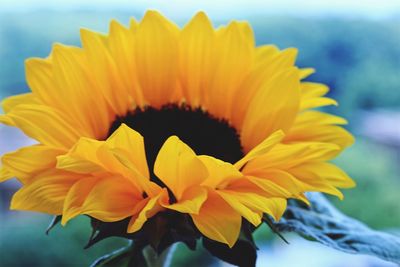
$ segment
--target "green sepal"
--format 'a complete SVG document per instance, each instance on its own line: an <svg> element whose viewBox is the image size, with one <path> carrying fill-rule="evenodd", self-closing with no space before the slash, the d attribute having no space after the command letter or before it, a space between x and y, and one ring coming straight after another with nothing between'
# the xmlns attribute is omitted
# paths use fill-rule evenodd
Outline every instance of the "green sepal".
<svg viewBox="0 0 400 267"><path fill-rule="evenodd" d="M290 244L287 240L281 233L274 224L273 220L267 215L265 214L263 217L263 222L265 222L274 233L282 240L287 244Z"/></svg>
<svg viewBox="0 0 400 267"><path fill-rule="evenodd" d="M208 250L212 255L228 263L241 267L256 267L257 252L257 248L253 239L252 234L252 228L247 221L243 220L241 232L237 241L234 246L230 248L225 244L211 240L207 238L203 237L203 244L204 248Z"/></svg>
<svg viewBox="0 0 400 267"><path fill-rule="evenodd" d="M53 228L59 223L61 222L62 216L60 215L56 215L58 216L54 216L52 219L45 232L46 234L47 236Z"/></svg>

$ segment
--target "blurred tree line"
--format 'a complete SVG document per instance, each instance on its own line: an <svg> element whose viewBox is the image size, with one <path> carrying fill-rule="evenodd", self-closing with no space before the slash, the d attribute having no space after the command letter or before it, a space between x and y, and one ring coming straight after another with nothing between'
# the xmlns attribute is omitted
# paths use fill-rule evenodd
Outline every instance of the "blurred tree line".
<svg viewBox="0 0 400 267"><path fill-rule="evenodd" d="M331 89L331 95L338 100L341 106L340 113L347 114L356 109L393 108L399 108L400 94L400 19L376 21L341 19L283 19L264 20L258 19L253 23L257 37L258 43L267 43L272 41L282 47L288 47L293 46L299 49L298 62L300 66L313 66L317 71L310 79L320 81L329 85Z"/></svg>

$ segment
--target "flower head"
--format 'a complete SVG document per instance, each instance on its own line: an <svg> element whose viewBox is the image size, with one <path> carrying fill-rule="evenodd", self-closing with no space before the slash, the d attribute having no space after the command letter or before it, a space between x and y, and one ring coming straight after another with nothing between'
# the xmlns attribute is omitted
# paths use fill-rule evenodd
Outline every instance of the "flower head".
<svg viewBox="0 0 400 267"><path fill-rule="evenodd" d="M38 211L61 216L63 224L77 215L84 214L103 222L115 222L128 219L127 233L136 233L154 218L162 214L185 217L189 226L207 238L233 246L238 238L243 220L258 227L266 213L278 221L285 210L287 198L296 198L306 202L305 191L318 191L343 197L338 188L352 187L354 183L342 170L328 162L354 141L352 136L339 125L347 123L342 118L312 109L337 103L324 95L329 91L326 85L301 81L312 73L313 69L300 69L295 66L296 50L291 48L282 51L271 45L256 47L250 26L243 22L234 22L214 30L205 13L199 12L182 30L155 11L148 11L140 23L132 20L128 28L112 20L109 35L104 35L86 30L81 30L82 48L56 45L47 59L29 59L26 63L27 81L32 92L7 98L3 102L4 115L0 116L1 123L18 128L39 143L4 155L2 159L1 180L17 177L23 186L13 197L11 208Z"/></svg>

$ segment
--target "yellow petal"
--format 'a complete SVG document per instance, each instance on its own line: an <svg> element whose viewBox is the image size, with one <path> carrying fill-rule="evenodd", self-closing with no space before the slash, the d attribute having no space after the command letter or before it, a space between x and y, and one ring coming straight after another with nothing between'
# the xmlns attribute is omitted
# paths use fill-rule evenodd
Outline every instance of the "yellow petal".
<svg viewBox="0 0 400 267"><path fill-rule="evenodd" d="M203 181L202 185L207 186L211 188L224 188L230 183L236 180L241 178L243 175L231 164L209 156L202 155L198 157L204 164L208 168L209 175L206 180Z"/></svg>
<svg viewBox="0 0 400 267"><path fill-rule="evenodd" d="M262 221L260 217L260 221L256 220L250 221L247 217L251 218L255 216L255 215L250 215L251 210L255 214L254 211L260 211L268 214L272 216L275 221L279 221L281 217L286 209L286 199L282 198L269 198L265 197L252 193L240 193L233 191L227 190L219 193L234 209L243 211L240 213L253 224L256 226ZM246 207L247 209L242 208Z"/></svg>
<svg viewBox="0 0 400 267"><path fill-rule="evenodd" d="M331 185L337 187L346 188L350 188L355 186L355 182L342 170L336 166L330 163L324 162L310 162L298 166L291 169L289 171L291 174L305 182L309 180L320 180L325 181Z"/></svg>
<svg viewBox="0 0 400 267"><path fill-rule="evenodd" d="M137 22L134 18L130 18L129 26L129 30L133 33L136 33L138 27L138 23Z"/></svg>
<svg viewBox="0 0 400 267"><path fill-rule="evenodd" d="M133 165L144 177L149 177L149 171L147 163L144 142L143 137L136 131L131 128L125 124L123 124L107 139L106 143L115 151L118 151L117 155L122 153L129 162L129 164Z"/></svg>
<svg viewBox="0 0 400 267"><path fill-rule="evenodd" d="M10 179L14 177L3 165L0 169L0 182L3 182Z"/></svg>
<svg viewBox="0 0 400 267"><path fill-rule="evenodd" d="M81 177L76 175L55 169L51 169L32 178L31 182L27 183L19 190L13 196L10 209L33 211L41 212L55 215L59 215L62 213L64 200L71 186Z"/></svg>
<svg viewBox="0 0 400 267"><path fill-rule="evenodd" d="M341 200L343 200L344 197L342 192L332 185L328 183L323 181L313 180L307 180L306 182L302 182L306 185L305 187L305 191L310 192L320 192L330 194L336 196Z"/></svg>
<svg viewBox="0 0 400 267"><path fill-rule="evenodd" d="M283 130L285 133L290 128L297 114L299 106L299 83L298 72L296 68L291 68L286 71L276 74L273 79L264 84L260 90L255 96L250 105L246 115L241 134L244 150L247 151L256 146L272 133L278 130Z"/></svg>
<svg viewBox="0 0 400 267"><path fill-rule="evenodd" d="M274 75L294 66L297 53L297 49L291 48L281 51L278 50L275 46L267 45L267 46L256 47L256 54L255 61L251 70L240 86L239 90L235 97L234 103L232 106L232 119L233 123L237 129L241 130L243 126L243 122L245 119L245 115L251 104L251 101L259 91L264 90L262 86L272 79L273 79Z"/></svg>
<svg viewBox="0 0 400 267"><path fill-rule="evenodd" d="M267 45L264 45L258 46L255 48L256 58L256 64L262 64L266 62L272 63L272 59L276 57L280 52L278 48L274 45L269 45L271 44Z"/></svg>
<svg viewBox="0 0 400 267"><path fill-rule="evenodd" d="M143 94L139 86L136 73L137 71L135 56L135 45L136 47L134 32L128 29L120 24L116 21L112 20L110 24L110 32L108 40L108 45L111 54L115 62L116 67L128 90L128 94L132 96L134 103L139 106L144 106L145 103L143 98Z"/></svg>
<svg viewBox="0 0 400 267"><path fill-rule="evenodd" d="M253 160L247 163L244 169L246 174L253 174L257 171L263 170L278 169L286 170L309 161L325 161L330 159L337 155L338 151L340 151L340 147L334 144L327 143L307 142L302 143L284 144L278 144L271 149L268 153Z"/></svg>
<svg viewBox="0 0 400 267"><path fill-rule="evenodd" d="M277 63L278 61L279 63L277 66L278 69L280 69L280 67L293 67L295 64L296 59L298 54L298 50L295 48L288 48L283 50L282 50L278 57L276 59Z"/></svg>
<svg viewBox="0 0 400 267"><path fill-rule="evenodd" d="M111 151L115 157L125 169L118 168L120 173L123 173L124 176L130 178L131 182L136 185L136 187L142 190L150 197L155 197L161 191L161 187L154 183L150 181L150 176L144 176L132 162L126 156L127 153L121 150L112 149Z"/></svg>
<svg viewBox="0 0 400 267"><path fill-rule="evenodd" d="M13 118L8 117L10 116L0 114L0 123L5 124L5 125L14 127L16 126L12 119Z"/></svg>
<svg viewBox="0 0 400 267"><path fill-rule="evenodd" d="M174 210L182 213L197 214L198 214L201 207L204 202L207 198L207 191L205 188L199 187L192 187L185 191L182 196L178 203L170 204L164 200L162 204L165 208Z"/></svg>
<svg viewBox="0 0 400 267"><path fill-rule="evenodd" d="M44 170L54 168L56 164L56 157L61 154L65 153L65 151L42 145L32 145L20 149L14 152L8 153L2 156L2 160L3 168L6 168L9 173L13 176L17 178L24 183L28 182L32 176Z"/></svg>
<svg viewBox="0 0 400 267"><path fill-rule="evenodd" d="M143 203L142 201L143 208L136 215L132 216L132 217L129 223L127 231L129 233L133 233L141 229L144 224L147 220L155 215L164 209L159 203L159 199L166 195L167 194L166 190L163 190L160 194L155 197L151 198L147 198Z"/></svg>
<svg viewBox="0 0 400 267"><path fill-rule="evenodd" d="M133 101L128 92L129 91L127 86L123 81L115 62L106 46L106 38L100 34L85 29L81 29L81 35L82 45L85 52L90 70L94 77L94 84L100 95L103 95L114 112L114 114L117 114L121 116L125 115L128 110L133 107Z"/></svg>
<svg viewBox="0 0 400 267"><path fill-rule="evenodd" d="M178 28L158 13L154 11L148 11L139 25L136 37L136 46L137 48L135 57L136 59L138 78L145 98L151 106L158 108L165 104L169 103L173 98L176 88L178 72Z"/></svg>
<svg viewBox="0 0 400 267"><path fill-rule="evenodd" d="M136 195L142 195L142 188L139 184L136 178L141 179L143 178L140 174L132 177L129 172L114 155L111 150L104 141L99 141L87 138L81 138L71 150L66 154L57 157L57 168L81 174L96 175L107 173L110 176L116 175L123 176L129 179L136 189Z"/></svg>
<svg viewBox="0 0 400 267"><path fill-rule="evenodd" d="M292 196L292 194L284 187L280 184L278 184L268 179L265 179L259 177L253 176L246 176L247 179L252 183L253 183L263 190L270 197L283 197L288 198ZM268 177L262 176L266 178Z"/></svg>
<svg viewBox="0 0 400 267"><path fill-rule="evenodd" d="M87 197L93 188L96 184L101 178L99 177L88 176L81 179L77 181L71 186L66 195L63 207L61 224L64 225L70 220L78 215L82 214L82 207Z"/></svg>
<svg viewBox="0 0 400 267"><path fill-rule="evenodd" d="M271 195L267 193L266 192L265 190L254 183L250 181L248 177L242 177L244 178L235 181L225 188L225 190L230 190L232 191L246 193L251 192L257 194L261 196L266 196L270 197Z"/></svg>
<svg viewBox="0 0 400 267"><path fill-rule="evenodd" d="M243 172L245 175L249 175L270 180L275 183L291 192L295 198L301 198L302 192L313 191L322 192L332 194L342 198L343 196L341 192L328 182L320 179L308 179L304 176L296 176L291 173L290 169L301 169L301 165L313 162L323 162L330 159L335 156L340 149L337 145L326 143L296 143L288 145L279 144L272 149L264 156L258 158L250 162L244 167Z"/></svg>
<svg viewBox="0 0 400 267"><path fill-rule="evenodd" d="M242 218L223 198L213 191L209 191L207 200L204 203L198 215L192 214L191 216L196 227L203 235L213 240L226 244L231 248L235 244L239 236Z"/></svg>
<svg viewBox="0 0 400 267"><path fill-rule="evenodd" d="M210 21L204 12L199 12L183 29L180 36L180 58L180 78L182 85L184 94L187 101L193 108L201 105L205 97L206 90L209 88L210 79L212 74L211 69L212 56L211 55L213 45L215 41L215 34L212 25Z"/></svg>
<svg viewBox="0 0 400 267"><path fill-rule="evenodd" d="M243 80L250 71L254 55L254 39L253 35L248 33L251 29L245 30L244 25L237 22L231 22L226 28L222 27L216 33L216 41L213 50L211 68L213 73L210 85L207 92L204 107L217 117L228 119L231 117L233 100L239 87Z"/></svg>
<svg viewBox="0 0 400 267"><path fill-rule="evenodd" d="M315 98L305 99L301 101L301 105L300 108L301 110L314 108L332 105L338 106L338 104L336 101L336 100L326 97L317 97Z"/></svg>
<svg viewBox="0 0 400 267"><path fill-rule="evenodd" d="M62 100L62 95L60 95L58 90L57 85L54 79L53 68L51 60L52 59L30 58L25 61L25 67L26 79L29 86L35 96L42 102L48 105L61 107L65 105Z"/></svg>
<svg viewBox="0 0 400 267"><path fill-rule="evenodd" d="M112 115L104 97L101 93L96 83L100 78L93 75L95 69L88 65L86 57L88 53L82 49L78 48L59 45L55 45L52 52L53 72L53 78L57 83L57 95L60 100L64 106L63 111L68 114L79 123L81 128L91 135L83 135L89 137L95 137L101 139L106 137L108 130L110 121L112 120Z"/></svg>
<svg viewBox="0 0 400 267"><path fill-rule="evenodd" d="M241 169L245 164L255 158L267 153L273 146L281 141L285 135L283 131L279 130L278 130L266 138L249 152L240 160L233 165L238 169Z"/></svg>
<svg viewBox="0 0 400 267"><path fill-rule="evenodd" d="M251 101L260 88L263 81L271 76L272 69L276 70L275 66L276 60L274 60L279 52L279 51L275 46L271 45L265 45L260 47L255 48L255 57L254 62L252 68L241 84L237 94L234 98L232 106L233 111L232 112L231 120L234 126L239 130L241 130L244 117ZM275 65L274 66L270 68L271 65ZM243 92L245 93L238 93Z"/></svg>
<svg viewBox="0 0 400 267"><path fill-rule="evenodd" d="M256 171L249 169L251 170L244 170L245 173L249 172L252 175L249 174L245 177L248 177L249 181L255 184L260 188L266 192L270 197L285 197L287 198L292 197L296 197L302 193L306 191L305 187L302 182L298 181L295 177L286 171L276 169L262 170Z"/></svg>
<svg viewBox="0 0 400 267"><path fill-rule="evenodd" d="M265 179L274 183L285 189L291 193L291 197L305 200L302 194L309 191L322 192L338 196L341 200L343 198L343 194L339 190L335 188L337 182L343 179L342 182L344 184L348 183L348 187L352 186L351 179L338 176L332 176L332 183L329 179L325 180L322 177L312 173L307 167L310 163L312 165L316 163L304 161L292 160L285 165L275 166L282 169L275 169L272 167L260 168L256 168L250 164L245 166L244 172L249 175L263 179ZM306 168L302 171L303 164ZM303 156L307 159L307 154ZM257 184L261 187L263 184ZM317 174L319 172L314 170ZM301 158L301 155L297 156ZM327 177L331 177L328 174ZM291 167L293 163L293 167Z"/></svg>
<svg viewBox="0 0 400 267"><path fill-rule="evenodd" d="M344 118L323 112L314 110L308 110L310 111L305 111L301 113L297 116L294 124L291 130L295 129L301 126L307 127L313 127L309 124L333 125L343 125L349 123Z"/></svg>
<svg viewBox="0 0 400 267"><path fill-rule="evenodd" d="M18 128L19 128L27 135L45 145L51 146L62 149L62 148L69 149L83 134L74 128L63 116L60 112L50 107L42 105L18 105L7 114L12 120Z"/></svg>
<svg viewBox="0 0 400 267"><path fill-rule="evenodd" d="M103 143L99 141L87 138L81 138L71 149L67 154L63 155L57 157L57 168L77 173L88 174L96 172L101 172L105 170L104 165L99 161L97 156L97 152L99 148Z"/></svg>
<svg viewBox="0 0 400 267"><path fill-rule="evenodd" d="M247 41L250 47L255 48L255 38L253 30L249 22L245 21L236 21L237 24L239 28L239 30L241 34ZM254 52L256 51L252 52L250 53L256 53ZM229 28L229 25L228 26Z"/></svg>
<svg viewBox="0 0 400 267"><path fill-rule="evenodd" d="M247 204L246 205L254 211L258 211L267 213L274 216L278 220L284 211L286 205L276 205L283 202L281 201L290 198L296 198L303 201L309 205L308 201L303 194L306 186L296 187L290 187L294 183L292 182L283 181L283 183L277 183L272 181L272 179L268 179L256 177L246 177L246 179L242 179L235 182L225 189L231 192L235 192L235 196L243 194L253 194L259 199L264 199L266 204L267 203L273 204L271 205L273 206L265 204L265 208L268 208L268 210L255 206L258 202ZM303 185L304 184L293 177L297 184ZM285 187L285 182L289 184L289 187L286 188ZM255 181L252 179L258 179ZM279 186L283 184L283 187Z"/></svg>
<svg viewBox="0 0 400 267"><path fill-rule="evenodd" d="M121 164L114 156L109 148L107 147L106 142L83 137L75 144L67 154L57 157L57 168L62 169L69 171L78 173L87 174L99 172L108 172L122 175L126 174L126 170Z"/></svg>
<svg viewBox="0 0 400 267"><path fill-rule="evenodd" d="M19 105L24 104L39 104L39 102L37 98L31 93L24 93L26 94L21 94L13 96L8 97L3 100L1 104L4 111L6 113L10 112L13 108Z"/></svg>
<svg viewBox="0 0 400 267"><path fill-rule="evenodd" d="M316 123L308 123L306 124L302 124L296 125L291 129L287 135L284 140L285 143L298 142L321 142L334 144L341 148L337 154L347 147L354 143L354 138L348 131L343 128L339 126L333 125L327 125ZM311 131L308 129L314 129Z"/></svg>
<svg viewBox="0 0 400 267"><path fill-rule="evenodd" d="M133 211L138 202L142 200L142 197L138 197L136 188L126 178L113 176L115 177L107 177L98 181L88 195L83 204L81 210L81 214L86 214L99 220L107 222L113 222L118 221L133 215L132 211Z"/></svg>
<svg viewBox="0 0 400 267"><path fill-rule="evenodd" d="M313 68L303 68L301 69L300 70L300 79L304 79L311 75L311 74L315 73L315 69Z"/></svg>
<svg viewBox="0 0 400 267"><path fill-rule="evenodd" d="M300 88L302 100L304 99L308 99L321 97L328 93L329 91L329 87L326 85L321 83L307 82L303 82L300 84Z"/></svg>
<svg viewBox="0 0 400 267"><path fill-rule="evenodd" d="M338 104L335 100L327 97L323 97L329 90L329 89L325 84L308 82L304 82L300 84L301 94L301 102L300 109L303 110L307 109L316 108L329 105L333 105L337 106Z"/></svg>
<svg viewBox="0 0 400 267"><path fill-rule="evenodd" d="M185 190L195 185L199 185L207 178L208 174L207 168L205 166L192 149L184 143L176 136L169 137L160 150L157 156L154 166L154 174L163 181L167 187L171 190L179 202Z"/></svg>
<svg viewBox="0 0 400 267"><path fill-rule="evenodd" d="M255 226L258 226L262 221L262 216L263 215L258 212L260 210L253 210L251 209L240 201L240 198L237 198L237 192L231 191L219 190L215 192L217 192L234 210Z"/></svg>
<svg viewBox="0 0 400 267"><path fill-rule="evenodd" d="M146 192L148 196L152 197L158 194L160 190L160 188L150 181L150 177L146 157L143 137L137 132L126 125L122 124L106 141L107 146L111 149L105 152L105 146L99 150L103 150L103 153L98 153L98 156L104 155L104 161L107 162L114 161L107 156L109 151L113 152L113 155L121 164L127 168L127 170L122 170L121 173L131 178L131 180Z"/></svg>
<svg viewBox="0 0 400 267"><path fill-rule="evenodd" d="M307 198L305 194L299 194L301 195L297 196L297 199L301 201L308 206L311 206L311 203Z"/></svg>
<svg viewBox="0 0 400 267"><path fill-rule="evenodd" d="M258 197L269 199L278 199L299 198L302 194L297 191L294 193L284 186L275 182L273 179L256 177L252 176L246 176L245 178L237 181L233 183L224 190L226 191L235 192L239 195L244 194L254 194ZM262 211L264 209L253 208L254 210L258 210ZM293 179L297 181L295 177ZM300 184L302 182L297 182ZM299 188L294 188L297 190ZM279 177L276 178L279 180ZM252 207L251 205L248 207Z"/></svg>
<svg viewBox="0 0 400 267"><path fill-rule="evenodd" d="M314 110L311 110L300 113L297 117L293 126L285 137L284 142L288 143L291 142L321 142L332 143L344 148L350 145L354 142L353 136L344 129L336 125L348 124L346 120L340 117ZM314 129L311 132L310 129Z"/></svg>

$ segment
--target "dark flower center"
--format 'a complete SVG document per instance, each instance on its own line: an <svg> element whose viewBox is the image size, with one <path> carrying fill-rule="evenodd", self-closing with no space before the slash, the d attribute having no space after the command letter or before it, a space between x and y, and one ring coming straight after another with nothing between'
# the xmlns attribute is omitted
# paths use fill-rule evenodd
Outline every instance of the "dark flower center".
<svg viewBox="0 0 400 267"><path fill-rule="evenodd" d="M109 136L123 123L140 133L144 138L145 147L149 170L152 171L156 157L161 147L170 136L175 135L188 145L199 155L207 155L212 156L227 162L234 163L240 159L243 155L242 149L239 136L236 130L228 124L225 120L217 119L210 114L198 108L194 109L184 105L178 105L172 104L164 106L160 109L149 107L142 109L137 109L126 114L125 116L116 118L109 130Z"/></svg>

